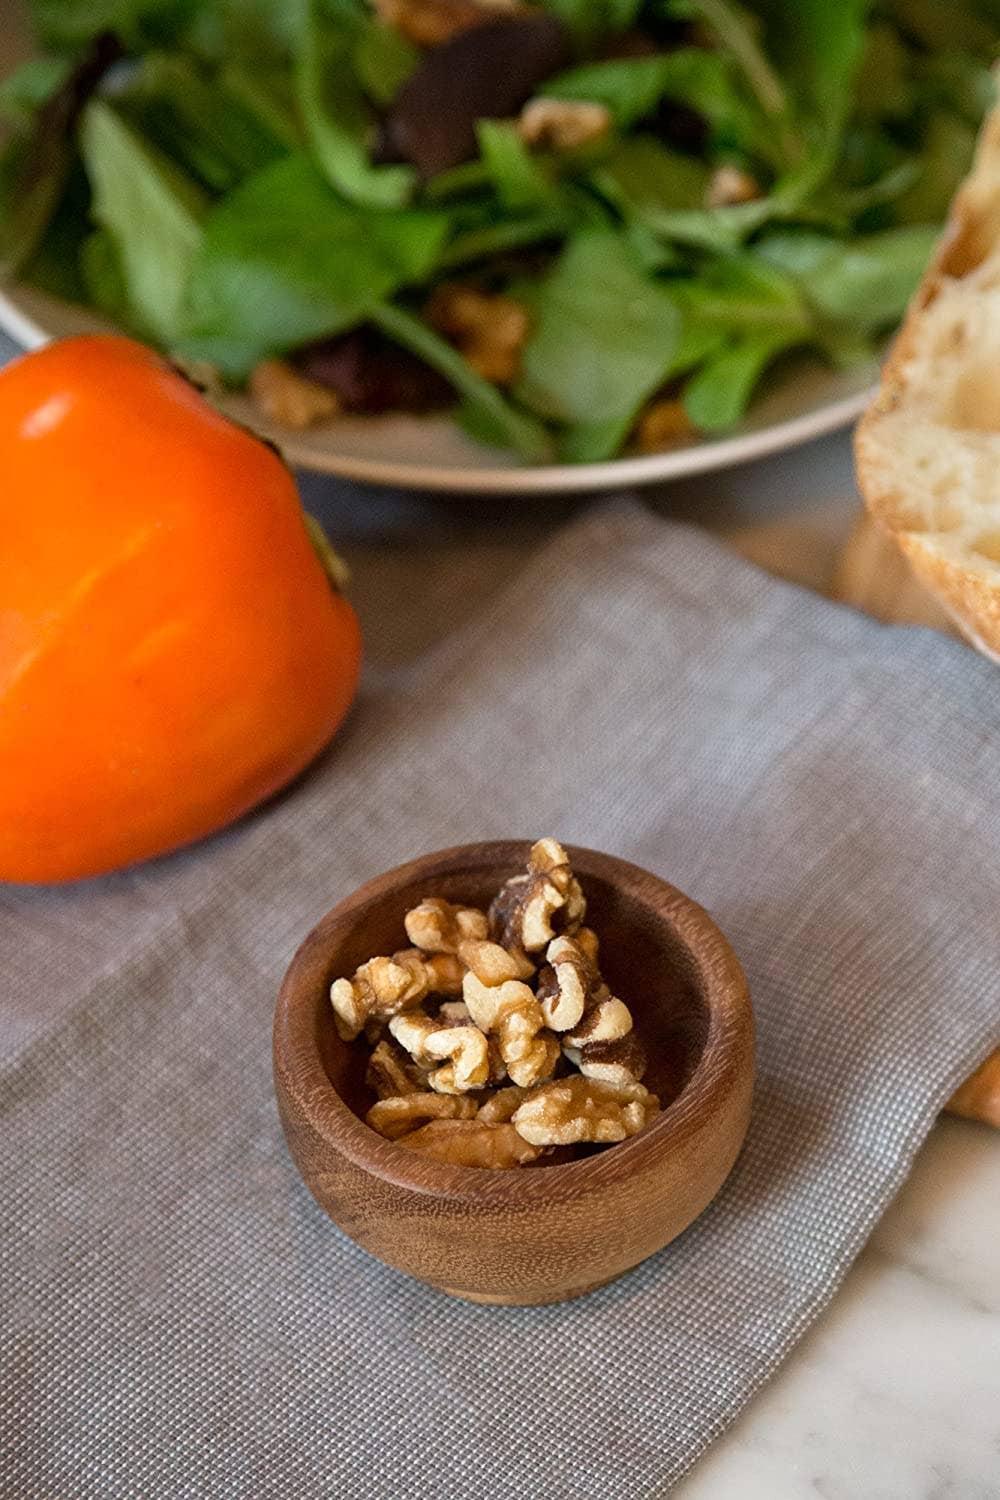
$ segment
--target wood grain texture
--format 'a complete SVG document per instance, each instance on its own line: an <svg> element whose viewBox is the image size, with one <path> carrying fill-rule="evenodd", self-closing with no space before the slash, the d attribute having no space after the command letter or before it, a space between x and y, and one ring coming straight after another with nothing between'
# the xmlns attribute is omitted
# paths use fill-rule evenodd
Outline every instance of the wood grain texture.
<svg viewBox="0 0 1000 1500"><path fill-rule="evenodd" d="M531 842L526 841L469 845L426 856L370 882L331 912L301 945L282 986L274 1021L274 1079L280 1112L291 1154L315 1199L343 1231L377 1257L441 1290L478 1302L525 1304L564 1301L615 1278L665 1245L691 1223L716 1194L731 1169L747 1130L753 1080L753 1017L744 975L726 940L703 910L675 888L633 865L589 850L569 850L588 900L588 919L602 937L602 968L611 986L629 1004L651 1057L646 1081L667 1106L649 1128L630 1140L575 1162L502 1171L455 1167L424 1158L374 1133L362 1118L372 1099L364 1083L367 1047L341 1041L333 1026L328 994L330 982L368 958L402 945L404 912L428 894L485 906L502 881L524 867Z"/></svg>

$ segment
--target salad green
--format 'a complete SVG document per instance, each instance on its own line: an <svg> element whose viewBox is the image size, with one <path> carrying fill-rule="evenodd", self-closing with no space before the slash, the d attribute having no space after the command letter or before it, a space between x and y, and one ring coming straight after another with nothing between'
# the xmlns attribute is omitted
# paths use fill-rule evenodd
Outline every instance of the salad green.
<svg viewBox="0 0 1000 1500"><path fill-rule="evenodd" d="M477 11L473 0L59 0L32 0L39 54L0 85L7 143L0 163L0 274L86 299L117 322L174 353L213 364L228 383L243 384L260 361L377 338L445 378L461 421L479 439L513 447L530 460L598 461L621 451L652 398L678 399L695 429L718 432L739 422L768 368L791 350L808 349L838 365L870 357L912 294L953 191L969 166L976 128L995 94L990 69L1000 43L998 0L754 0L526 0L518 12ZM527 307L530 329L515 379L501 387L480 374L471 351L436 327L427 312L435 289L454 282ZM600 108L601 129L579 141L523 129L521 108L539 99ZM454 12L454 36L429 43L420 11L430 3L437 20Z"/></svg>

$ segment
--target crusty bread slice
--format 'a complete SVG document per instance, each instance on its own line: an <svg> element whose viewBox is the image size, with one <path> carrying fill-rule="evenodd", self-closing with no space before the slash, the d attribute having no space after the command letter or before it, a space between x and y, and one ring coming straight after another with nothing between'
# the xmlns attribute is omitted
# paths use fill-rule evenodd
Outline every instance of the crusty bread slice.
<svg viewBox="0 0 1000 1500"><path fill-rule="evenodd" d="M879 392L859 425L854 443L859 485L870 512L901 548L919 579L932 591L973 644L1000 663L1000 104L984 122L972 171L955 197L945 231L883 369Z"/></svg>

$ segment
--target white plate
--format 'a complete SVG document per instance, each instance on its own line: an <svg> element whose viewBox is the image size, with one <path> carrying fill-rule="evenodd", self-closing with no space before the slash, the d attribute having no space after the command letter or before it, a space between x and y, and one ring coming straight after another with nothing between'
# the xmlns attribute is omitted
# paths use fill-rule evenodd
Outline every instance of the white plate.
<svg viewBox="0 0 1000 1500"><path fill-rule="evenodd" d="M728 466L780 451L852 423L869 400L878 369L873 363L846 373L832 370L805 358L765 384L746 421L733 434L721 439L703 439L660 453L591 464L531 466L519 462L516 455L476 444L446 417L394 416L340 419L325 428L297 434L265 423L245 397L227 397L221 404L228 413L274 440L291 462L305 469L372 483L433 491L496 494L535 494L595 490L659 482ZM29 287L17 286L0 295L0 327L29 349L55 338L108 327L86 309L55 300Z"/></svg>

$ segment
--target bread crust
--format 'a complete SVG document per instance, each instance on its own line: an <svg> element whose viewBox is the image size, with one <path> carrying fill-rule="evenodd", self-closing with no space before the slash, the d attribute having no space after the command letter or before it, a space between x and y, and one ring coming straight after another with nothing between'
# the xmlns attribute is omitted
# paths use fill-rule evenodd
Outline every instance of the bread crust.
<svg viewBox="0 0 1000 1500"><path fill-rule="evenodd" d="M945 285L964 278L1000 247L1000 105L996 105L982 126L972 169L955 196L945 228L883 366L879 388L855 432L855 460L859 487L870 514L902 550L917 577L945 608L974 646L1000 663L1000 590L989 578L947 555L935 544L935 534L914 529L909 499L887 460L881 428L886 417L906 405L911 383L907 367L917 352L924 316Z"/></svg>
<svg viewBox="0 0 1000 1500"><path fill-rule="evenodd" d="M958 1089L946 1106L947 1112L1000 1128L1000 1048L990 1055L971 1077Z"/></svg>

